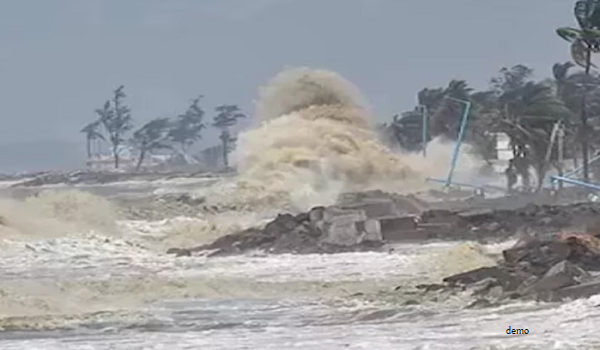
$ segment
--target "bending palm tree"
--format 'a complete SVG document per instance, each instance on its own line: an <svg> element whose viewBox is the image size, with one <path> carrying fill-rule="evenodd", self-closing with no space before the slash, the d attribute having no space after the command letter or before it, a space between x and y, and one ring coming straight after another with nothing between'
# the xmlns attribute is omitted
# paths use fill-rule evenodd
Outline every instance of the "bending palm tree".
<svg viewBox="0 0 600 350"><path fill-rule="evenodd" d="M97 140L106 140L102 134L99 130L101 124L101 120L98 120L88 124L83 128L82 128L81 132L86 134L87 148L87 155L88 161L91 157L91 145L92 141Z"/></svg>
<svg viewBox="0 0 600 350"><path fill-rule="evenodd" d="M600 0L578 0L575 5L574 13L580 28L572 28L566 27L557 29L557 34L564 39L571 43L571 53L574 62L585 69L586 76L589 76L591 67L595 67L591 61L591 55L600 51ZM584 181L589 181L588 150L589 146L587 133L588 123L586 99L587 99L587 88L584 84L582 91L581 102L581 126L580 130L583 162L583 171Z"/></svg>

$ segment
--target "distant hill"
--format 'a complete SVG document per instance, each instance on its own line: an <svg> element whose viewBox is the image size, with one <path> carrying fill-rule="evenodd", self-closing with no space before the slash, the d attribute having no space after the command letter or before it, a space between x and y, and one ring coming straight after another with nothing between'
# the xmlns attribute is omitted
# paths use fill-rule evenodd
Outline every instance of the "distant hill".
<svg viewBox="0 0 600 350"><path fill-rule="evenodd" d="M0 143L0 172L32 171L55 170L65 170L81 168L85 166L85 147L81 143L58 140L37 140L35 141L24 141L18 142Z"/></svg>

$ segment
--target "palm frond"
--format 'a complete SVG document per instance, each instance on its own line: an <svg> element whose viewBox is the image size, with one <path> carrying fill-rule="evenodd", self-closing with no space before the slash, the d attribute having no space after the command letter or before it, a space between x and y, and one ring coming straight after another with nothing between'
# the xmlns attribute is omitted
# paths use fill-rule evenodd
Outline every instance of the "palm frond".
<svg viewBox="0 0 600 350"><path fill-rule="evenodd" d="M582 31L579 29L568 27L557 28L556 32L560 37L569 42L573 43L573 42L582 38Z"/></svg>

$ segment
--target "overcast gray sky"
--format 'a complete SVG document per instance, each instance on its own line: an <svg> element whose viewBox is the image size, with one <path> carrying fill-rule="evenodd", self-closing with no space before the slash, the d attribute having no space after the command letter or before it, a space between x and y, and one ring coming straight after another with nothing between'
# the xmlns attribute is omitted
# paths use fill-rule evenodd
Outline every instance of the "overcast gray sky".
<svg viewBox="0 0 600 350"><path fill-rule="evenodd" d="M568 44L557 37L555 27L573 25L572 0L5 0L0 3L0 92L2 126L0 130L0 170L33 169L50 166L72 167L84 163L84 140L79 128L95 118L94 112L118 85L125 84L134 119L139 123L160 116L172 116L183 111L190 99L199 94L204 94L207 110L221 103L236 103L250 113L258 87L285 66L307 66L338 71L357 85L368 98L380 120L387 119L396 112L412 108L417 91L423 87L445 85L452 78L466 79L475 88L483 88L499 68L519 63L531 65L541 77L549 76L552 63L569 60Z"/></svg>

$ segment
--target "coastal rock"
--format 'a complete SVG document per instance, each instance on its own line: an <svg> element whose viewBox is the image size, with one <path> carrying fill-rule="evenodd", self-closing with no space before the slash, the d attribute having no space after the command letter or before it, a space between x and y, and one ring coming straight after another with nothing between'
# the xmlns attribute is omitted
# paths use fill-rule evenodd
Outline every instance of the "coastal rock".
<svg viewBox="0 0 600 350"><path fill-rule="evenodd" d="M549 297L547 301L558 301L568 299L572 300L582 298L588 298L592 296L600 293L600 279L595 279L590 281L576 285L566 287L556 291Z"/></svg>
<svg viewBox="0 0 600 350"><path fill-rule="evenodd" d="M471 286L478 282L488 279L494 280L496 284L502 287L506 291L511 291L516 289L528 276L522 273L516 272L502 266L496 266L492 267L484 267L463 273L447 277L443 279L443 282L447 283L451 286L467 285Z"/></svg>
<svg viewBox="0 0 600 350"><path fill-rule="evenodd" d="M600 243L597 238L588 235L576 234L561 234L542 238L531 238L519 242L513 247L503 252L504 261L493 267L485 267L447 277L443 281L453 288L467 286L473 291L473 295L499 300L516 298L535 299L543 301L553 301L583 297L587 297L600 292L600 279L593 279L587 269L598 269L600 254Z"/></svg>
<svg viewBox="0 0 600 350"><path fill-rule="evenodd" d="M338 204L326 207L316 207L299 215L281 214L264 227L257 227L220 238L209 246L218 248L218 254L237 254L252 250L261 250L272 253L330 253L381 249L385 244L404 241L449 240L475 240L480 241L506 239L521 231L528 232L544 232L558 231L570 225L584 225L587 221L596 220L600 209L600 204L589 203L560 206L529 205L516 209L491 209L482 206L476 210L429 209L418 214L409 214L397 205L408 196L391 195L375 191L367 194L354 194L344 195ZM504 252L504 267L515 271L504 271L518 280L516 270L526 275L523 280L530 274L541 277L555 264L567 260L587 270L600 269L600 243L591 235L581 235L557 236L545 232L536 237L530 237ZM176 201L192 209L202 202L182 196ZM509 283L500 278L499 283L504 284ZM553 221L543 220L550 217ZM194 250L207 248L199 247Z"/></svg>
<svg viewBox="0 0 600 350"><path fill-rule="evenodd" d="M192 255L191 251L187 249L177 248L171 248L165 253L174 255L177 257L189 257Z"/></svg>
<svg viewBox="0 0 600 350"><path fill-rule="evenodd" d="M567 261L562 261L551 268L539 281L532 285L531 290L535 292L544 291L555 290L577 284L589 279L590 277L588 272L573 264Z"/></svg>

